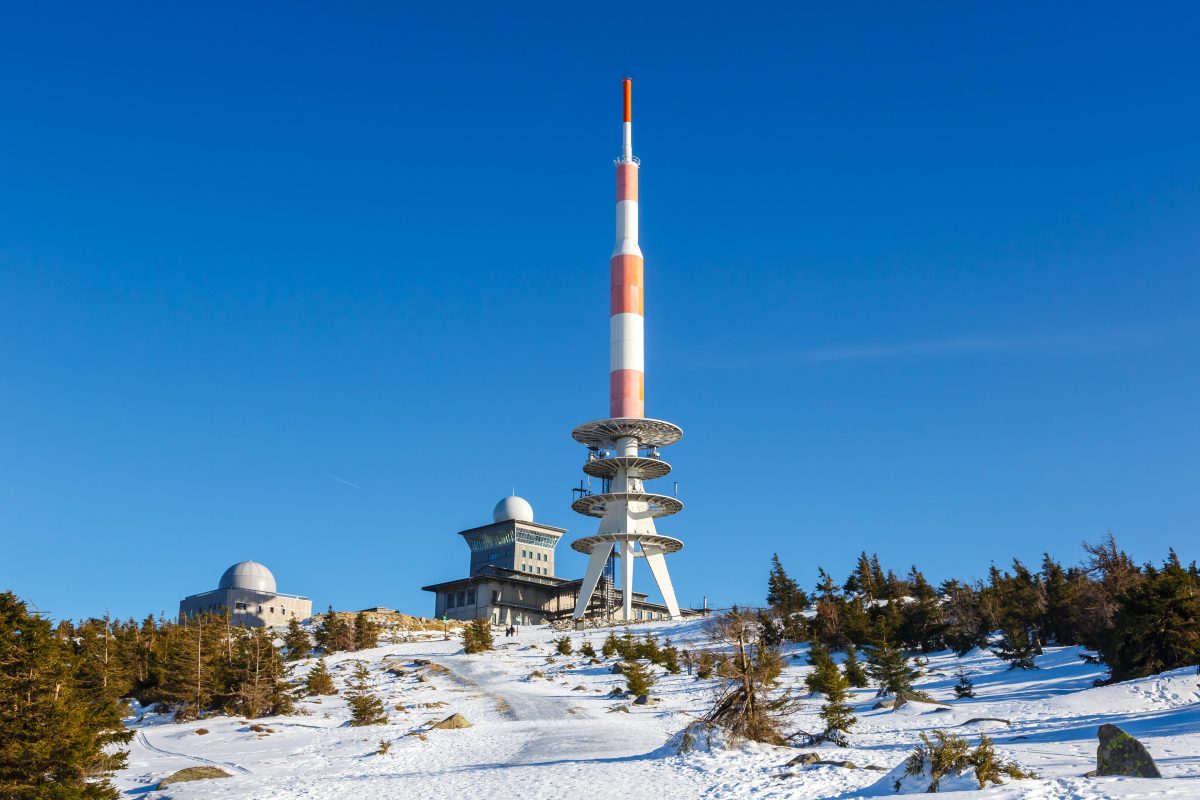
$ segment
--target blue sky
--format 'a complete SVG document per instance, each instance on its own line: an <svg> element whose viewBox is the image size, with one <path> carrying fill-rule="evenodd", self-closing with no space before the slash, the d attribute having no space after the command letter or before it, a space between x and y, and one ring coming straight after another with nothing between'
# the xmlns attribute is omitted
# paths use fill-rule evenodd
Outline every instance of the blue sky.
<svg viewBox="0 0 1200 800"><path fill-rule="evenodd" d="M543 521L585 535L594 525L568 508L584 455L569 430L607 412L607 288L622 73L635 76L635 149L642 159L642 244L647 260L647 414L680 423L687 436L668 452L687 509L661 526L687 543L671 563L682 604L760 602L772 551L807 585L820 565L842 576L864 548L901 573L916 562L932 580L985 575L990 561L1080 558L1079 542L1112 531L1139 560L1198 556L1200 289L1200 53L1194 4L822 4L711 6L464 5L411 12L397 4L10 6L0 36L0 582L54 615L173 613L180 596L211 588L226 565L245 558L269 564L283 589L349 610L379 604L428 614L433 604L419 586L464 575L468 553L456 531L489 521L492 505L515 486ZM562 547L559 574L581 574L584 558Z"/></svg>

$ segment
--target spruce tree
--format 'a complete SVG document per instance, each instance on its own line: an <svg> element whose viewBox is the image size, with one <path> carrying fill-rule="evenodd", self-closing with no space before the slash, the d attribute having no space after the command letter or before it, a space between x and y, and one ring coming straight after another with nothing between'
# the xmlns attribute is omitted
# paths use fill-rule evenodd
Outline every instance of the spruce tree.
<svg viewBox="0 0 1200 800"><path fill-rule="evenodd" d="M846 703L848 695L848 680L836 670L826 690L826 700L819 713L826 726L819 738L841 746L847 746L848 742L845 734L849 732L857 720L853 715L851 706Z"/></svg>
<svg viewBox="0 0 1200 800"><path fill-rule="evenodd" d="M646 665L639 661L631 661L623 664L623 673L625 677L628 692L636 697L648 695L656 681L654 674Z"/></svg>
<svg viewBox="0 0 1200 800"><path fill-rule="evenodd" d="M615 632L610 632L603 642L601 652L605 658L610 658L616 656L621 648Z"/></svg>
<svg viewBox="0 0 1200 800"><path fill-rule="evenodd" d="M847 649L846 656L843 666L843 672L850 687L857 688L865 688L868 684L868 679L862 664L858 659L857 649L852 646Z"/></svg>
<svg viewBox="0 0 1200 800"><path fill-rule="evenodd" d="M573 650L570 636L564 635L554 641L556 652L561 655L568 656L572 654Z"/></svg>
<svg viewBox="0 0 1200 800"><path fill-rule="evenodd" d="M1120 607L1114 617L1113 632L1099 652L1111 671L1111 681L1122 681L1200 663L1200 580L1194 563L1190 570L1183 567L1172 549L1161 570L1147 565L1144 577L1122 595Z"/></svg>
<svg viewBox="0 0 1200 800"><path fill-rule="evenodd" d="M700 651L700 653L696 660L696 667L695 676L697 680L708 679L712 677L715 666L715 658L709 650Z"/></svg>
<svg viewBox="0 0 1200 800"><path fill-rule="evenodd" d="M308 656L312 647L312 642L310 636L302 627L296 618L292 617L289 621L287 631L284 637L284 646L286 650L288 660L297 660Z"/></svg>
<svg viewBox="0 0 1200 800"><path fill-rule="evenodd" d="M920 671L910 666L909 661L902 651L894 646L886 639L882 640L868 651L866 672L879 688L877 696L891 695L895 696L902 692L911 692L913 681L921 675Z"/></svg>
<svg viewBox="0 0 1200 800"><path fill-rule="evenodd" d="M387 715L382 701L370 691L370 674L366 663L361 661L356 664L355 671L348 687L347 696L347 704L351 713L350 726L366 726L387 723Z"/></svg>
<svg viewBox="0 0 1200 800"><path fill-rule="evenodd" d="M327 654L338 652L354 650L354 630L350 623L329 606L327 611L322 616L322 622L315 635L317 645Z"/></svg>
<svg viewBox="0 0 1200 800"><path fill-rule="evenodd" d="M133 735L123 727L118 703L106 697L109 691L86 691L80 684L81 658L71 643L55 636L50 623L11 592L0 593L0 796L33 800L115 800L119 794L108 781L108 773L125 765L125 754L111 747L129 740Z"/></svg>
<svg viewBox="0 0 1200 800"><path fill-rule="evenodd" d="M364 611L359 611L354 618L354 649L358 651L377 647L379 635L378 626Z"/></svg>
<svg viewBox="0 0 1200 800"><path fill-rule="evenodd" d="M466 624L463 629L462 638L465 654L475 654L492 650L494 646L494 642L490 622L487 618L478 618Z"/></svg>
<svg viewBox="0 0 1200 800"><path fill-rule="evenodd" d="M338 692L324 658L320 658L308 674L305 681L305 691L308 696L333 695Z"/></svg>
<svg viewBox="0 0 1200 800"><path fill-rule="evenodd" d="M584 640L580 648L581 655L590 658L596 658L596 652L590 640Z"/></svg>
<svg viewBox="0 0 1200 800"><path fill-rule="evenodd" d="M805 685L810 693L828 694L831 686L837 682L840 677L840 673L829 652L821 642L816 640L811 643L807 663L814 668L805 678Z"/></svg>
<svg viewBox="0 0 1200 800"><path fill-rule="evenodd" d="M804 610L808 604L808 599L797 582L788 575L781 564L778 553L772 555L768 584L767 604L781 616L786 617L794 613Z"/></svg>
<svg viewBox="0 0 1200 800"><path fill-rule="evenodd" d="M1037 669L1035 658L1037 650L1034 644L1028 628L1024 625L1015 622L1002 628L1000 641L991 651L996 657L1009 663L1009 670L1017 669L1028 670Z"/></svg>
<svg viewBox="0 0 1200 800"><path fill-rule="evenodd" d="M954 688L955 695L957 699L975 698L973 683L964 671L960 669L958 673L958 681Z"/></svg>

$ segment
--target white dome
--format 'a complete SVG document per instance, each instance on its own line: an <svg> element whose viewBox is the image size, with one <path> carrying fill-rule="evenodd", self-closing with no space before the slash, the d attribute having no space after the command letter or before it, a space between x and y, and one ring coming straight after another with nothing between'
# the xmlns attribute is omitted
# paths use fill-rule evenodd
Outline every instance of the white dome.
<svg viewBox="0 0 1200 800"><path fill-rule="evenodd" d="M504 498L498 502L493 511L493 521L497 523L512 520L517 520L529 522L534 522L533 510L530 504L523 498L514 495Z"/></svg>
<svg viewBox="0 0 1200 800"><path fill-rule="evenodd" d="M218 588L223 589L229 588L250 590L266 593L276 593L276 581L270 570L262 564L252 561L242 561L228 568L221 577Z"/></svg>

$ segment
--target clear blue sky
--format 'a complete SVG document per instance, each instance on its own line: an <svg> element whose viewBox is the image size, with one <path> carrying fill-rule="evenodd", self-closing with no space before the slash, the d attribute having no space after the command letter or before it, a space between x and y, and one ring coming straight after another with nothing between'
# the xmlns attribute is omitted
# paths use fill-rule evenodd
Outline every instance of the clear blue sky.
<svg viewBox="0 0 1200 800"><path fill-rule="evenodd" d="M687 509L661 526L688 546L670 563L683 604L760 602L772 551L808 586L819 563L842 577L863 548L900 572L917 562L931 579L984 575L991 560L1079 559L1079 542L1112 530L1137 559L1200 558L1200 378L1200 15L1195 4L959 4L598 5L594 14L508 3L411 11L399 4L76 4L9 5L0 36L0 583L54 615L173 613L181 596L211 588L226 565L245 558L269 564L285 590L348 610L378 604L429 614L433 600L419 586L464 575L469 555L456 531L489 521L492 505L515 486L545 522L588 534L595 524L568 509L585 451L569 439L572 426L607 413L608 292L621 74L635 75L635 149L642 159L642 243L647 259L648 414L680 423L687 436L668 452ZM561 547L559 574L580 575L584 558Z"/></svg>

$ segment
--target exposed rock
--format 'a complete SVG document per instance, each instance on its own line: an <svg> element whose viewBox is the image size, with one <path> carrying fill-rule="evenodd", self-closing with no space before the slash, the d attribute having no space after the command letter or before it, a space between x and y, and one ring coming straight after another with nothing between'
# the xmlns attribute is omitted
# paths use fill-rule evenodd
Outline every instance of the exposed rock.
<svg viewBox="0 0 1200 800"><path fill-rule="evenodd" d="M980 717L976 717L967 720L954 727L959 727L975 723L986 722L998 722L1010 726L1012 726L1012 721L1000 718Z"/></svg>
<svg viewBox="0 0 1200 800"><path fill-rule="evenodd" d="M872 709L883 709L892 708L895 702L891 700L882 700L875 703L872 707Z"/></svg>
<svg viewBox="0 0 1200 800"><path fill-rule="evenodd" d="M587 687L586 687L581 684L574 687L573 687L572 691L587 691Z"/></svg>
<svg viewBox="0 0 1200 800"><path fill-rule="evenodd" d="M889 772L889 768L877 765L865 765L862 769L881 772Z"/></svg>
<svg viewBox="0 0 1200 800"><path fill-rule="evenodd" d="M614 687L609 694L610 697L622 697L626 695L626 691L618 687Z"/></svg>
<svg viewBox="0 0 1200 800"><path fill-rule="evenodd" d="M1139 740L1112 724L1102 724L1098 730L1099 745L1097 751L1097 774L1101 776L1123 776L1145 778L1158 778L1162 777L1153 759Z"/></svg>
<svg viewBox="0 0 1200 800"><path fill-rule="evenodd" d="M454 713L448 717L430 726L436 729L459 729L472 727L471 723L459 713Z"/></svg>
<svg viewBox="0 0 1200 800"><path fill-rule="evenodd" d="M645 694L638 696L633 702L633 704L638 705L647 705L650 701L649 696Z"/></svg>
<svg viewBox="0 0 1200 800"><path fill-rule="evenodd" d="M427 666L433 663L429 660L425 659L414 659L413 664L418 667Z"/></svg>
<svg viewBox="0 0 1200 800"><path fill-rule="evenodd" d="M856 769L858 768L853 762L836 760L819 760L814 763L814 765L826 765L849 769Z"/></svg>
<svg viewBox="0 0 1200 800"><path fill-rule="evenodd" d="M609 713L617 712L622 713L630 713L629 705L620 705L609 709Z"/></svg>
<svg viewBox="0 0 1200 800"><path fill-rule="evenodd" d="M172 784L208 779L233 777L228 773L216 766L198 766L182 769L172 774L158 784L156 789L160 790Z"/></svg>
<svg viewBox="0 0 1200 800"><path fill-rule="evenodd" d="M623 675L624 673L623 664L620 662L615 663L610 671L612 674L616 674Z"/></svg>
<svg viewBox="0 0 1200 800"><path fill-rule="evenodd" d="M816 753L801 753L790 760L785 766L806 766L818 763L821 759Z"/></svg>

